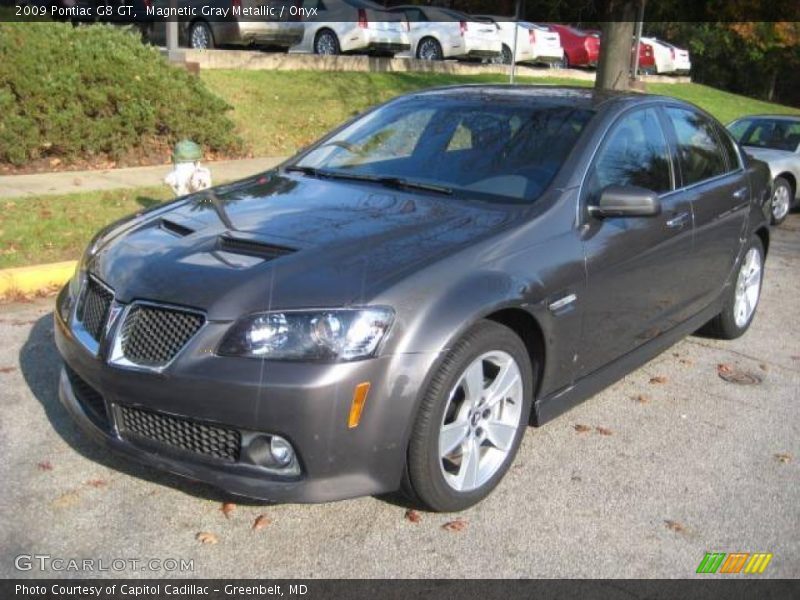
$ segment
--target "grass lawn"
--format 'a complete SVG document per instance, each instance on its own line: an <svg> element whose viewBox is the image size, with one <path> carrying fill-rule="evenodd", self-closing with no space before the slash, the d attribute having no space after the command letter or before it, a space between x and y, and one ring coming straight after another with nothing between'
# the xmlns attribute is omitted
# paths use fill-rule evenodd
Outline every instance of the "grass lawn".
<svg viewBox="0 0 800 600"><path fill-rule="evenodd" d="M497 74L465 76L419 73L377 73L300 71L289 72L208 70L200 75L209 87L234 107L232 116L239 133L255 156L275 156L292 154L344 120L375 104L401 94L428 87L461 83L507 82L507 77ZM648 92L672 96L693 102L711 113L724 123L744 114L775 112L800 114L800 110L751 99L697 84L648 84ZM591 82L568 79L519 77L521 83L559 84L590 86Z"/></svg>
<svg viewBox="0 0 800 600"><path fill-rule="evenodd" d="M79 258L92 236L101 227L122 217L174 197L167 186L151 188L78 193L6 200L0 200L0 268L5 268L75 259Z"/></svg>
<svg viewBox="0 0 800 600"><path fill-rule="evenodd" d="M507 79L501 75L451 76L438 74L234 71L205 71L201 75L209 87L234 107L233 118L240 133L255 156L279 156L294 153L346 119L374 104L398 95L427 87L459 83L503 82ZM0 200L0 268L58 261L78 258L93 233L110 221L173 197L171 192L164 186L120 191L85 192L66 195ZM649 84L650 92L670 95L694 102L726 122L744 114L767 112L784 112L800 114L800 110L750 99L696 84ZM589 86L590 82L561 79L522 77L520 82L578 85Z"/></svg>

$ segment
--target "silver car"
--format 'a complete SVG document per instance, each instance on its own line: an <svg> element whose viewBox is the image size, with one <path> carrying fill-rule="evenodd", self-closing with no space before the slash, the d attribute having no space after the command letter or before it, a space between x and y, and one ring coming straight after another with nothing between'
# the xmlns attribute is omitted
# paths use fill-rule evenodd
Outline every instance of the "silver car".
<svg viewBox="0 0 800 600"><path fill-rule="evenodd" d="M800 199L800 190L797 185L800 180L800 117L783 115L754 115L741 118L729 124L727 128L751 156L768 163L773 179L772 214L772 222L776 225L781 223L792 209L797 206Z"/></svg>

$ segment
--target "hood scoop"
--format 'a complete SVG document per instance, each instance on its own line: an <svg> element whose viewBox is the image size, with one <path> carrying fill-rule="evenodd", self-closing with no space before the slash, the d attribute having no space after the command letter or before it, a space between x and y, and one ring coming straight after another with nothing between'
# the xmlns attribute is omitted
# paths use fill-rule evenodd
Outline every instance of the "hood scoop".
<svg viewBox="0 0 800 600"><path fill-rule="evenodd" d="M171 220L162 218L159 224L160 229L179 237L186 237L194 233L195 230Z"/></svg>
<svg viewBox="0 0 800 600"><path fill-rule="evenodd" d="M245 256L266 261L272 260L288 254L294 253L297 249L262 242L257 240L237 238L227 235L218 237L217 250L219 251L231 254Z"/></svg>

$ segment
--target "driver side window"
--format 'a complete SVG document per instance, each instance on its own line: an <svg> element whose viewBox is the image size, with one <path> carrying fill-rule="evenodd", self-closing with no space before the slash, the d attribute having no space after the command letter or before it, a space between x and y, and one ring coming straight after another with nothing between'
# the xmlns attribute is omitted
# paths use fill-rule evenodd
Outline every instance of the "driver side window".
<svg viewBox="0 0 800 600"><path fill-rule="evenodd" d="M647 108L630 112L617 121L606 138L590 170L588 180L589 200L591 204L597 201L603 189L612 185L642 187L658 193L669 192L672 188L671 167L667 142L655 108Z"/></svg>

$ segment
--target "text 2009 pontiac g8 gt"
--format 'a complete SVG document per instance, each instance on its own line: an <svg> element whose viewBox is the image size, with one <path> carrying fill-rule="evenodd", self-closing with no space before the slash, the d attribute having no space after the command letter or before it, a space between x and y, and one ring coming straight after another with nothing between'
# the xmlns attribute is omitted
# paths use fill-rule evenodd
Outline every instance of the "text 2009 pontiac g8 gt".
<svg viewBox="0 0 800 600"><path fill-rule="evenodd" d="M392 101L357 118L272 172L180 199L106 228L90 245L75 276L58 298L56 337L65 364L60 383L61 400L87 432L110 447L153 466L210 483L237 494L277 501L317 502L403 489L425 507L444 511L460 510L486 497L509 469L529 420L538 426L624 375L699 327L724 338L736 338L748 329L758 303L768 236L764 204L769 196L766 166L746 158L719 123L697 108L670 98L551 87L465 86L421 92Z"/></svg>

